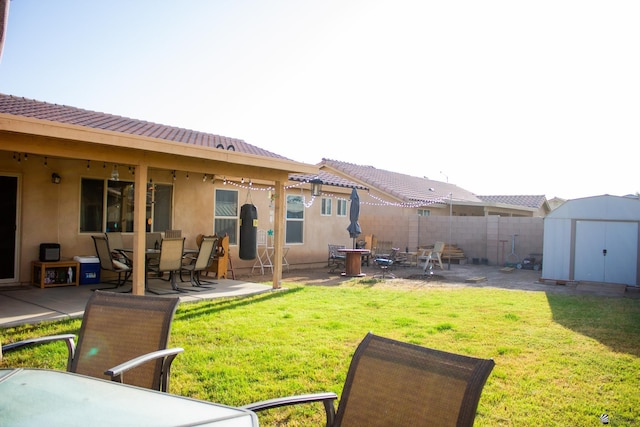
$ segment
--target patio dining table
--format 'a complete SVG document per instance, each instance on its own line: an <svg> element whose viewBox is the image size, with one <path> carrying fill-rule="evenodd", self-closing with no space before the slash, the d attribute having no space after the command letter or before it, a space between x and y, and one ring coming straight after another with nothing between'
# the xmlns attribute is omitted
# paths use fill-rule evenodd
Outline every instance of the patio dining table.
<svg viewBox="0 0 640 427"><path fill-rule="evenodd" d="M149 248L145 248L145 290L154 293L153 291L148 288L148 272L149 260L160 255L161 249ZM183 256L197 254L199 250L198 249L184 248L183 251ZM133 254L133 248L116 248L116 250L126 253Z"/></svg>
<svg viewBox="0 0 640 427"><path fill-rule="evenodd" d="M196 425L203 426L248 427L259 425L256 414L244 409L203 401L62 371L18 368L20 369L0 369L0 425L43 426L182 426Z"/></svg>

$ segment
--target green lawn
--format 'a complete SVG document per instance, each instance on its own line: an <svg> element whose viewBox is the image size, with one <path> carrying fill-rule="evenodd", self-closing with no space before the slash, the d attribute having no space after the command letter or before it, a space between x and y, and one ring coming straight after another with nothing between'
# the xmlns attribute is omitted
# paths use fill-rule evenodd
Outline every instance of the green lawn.
<svg viewBox="0 0 640 427"><path fill-rule="evenodd" d="M171 345L186 348L174 363L171 387L172 393L234 405L283 395L321 391L334 391L340 393L352 353L367 332L443 350L496 360L496 365L485 386L478 410L475 426L600 426L599 415L608 412L612 426L640 426L640 300L481 288L397 290L376 288L371 282L352 282L338 287L295 286L287 290L247 298L220 300L180 305L173 325ZM66 363L63 344L25 350L5 356L2 366L36 366L63 369ZM288 408L261 415L263 425L319 425L324 411L317 406ZM76 320L7 329L2 332L2 343L38 335L78 331L80 322Z"/></svg>

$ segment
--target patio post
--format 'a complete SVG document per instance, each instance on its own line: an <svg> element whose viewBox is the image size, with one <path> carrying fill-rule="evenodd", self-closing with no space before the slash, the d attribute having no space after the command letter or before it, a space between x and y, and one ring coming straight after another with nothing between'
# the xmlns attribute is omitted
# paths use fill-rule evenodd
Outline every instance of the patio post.
<svg viewBox="0 0 640 427"><path fill-rule="evenodd" d="M134 182L134 215L133 254L132 294L136 295L145 295L145 266L146 226L146 189L148 173L148 165L144 164L140 164L135 167Z"/></svg>
<svg viewBox="0 0 640 427"><path fill-rule="evenodd" d="M273 266L273 273L272 284L273 289L278 289L281 287L282 273L282 266L284 239L286 202L286 191L284 185L285 181L277 180L275 183L275 194L278 196L275 198L274 221L274 254L272 262Z"/></svg>

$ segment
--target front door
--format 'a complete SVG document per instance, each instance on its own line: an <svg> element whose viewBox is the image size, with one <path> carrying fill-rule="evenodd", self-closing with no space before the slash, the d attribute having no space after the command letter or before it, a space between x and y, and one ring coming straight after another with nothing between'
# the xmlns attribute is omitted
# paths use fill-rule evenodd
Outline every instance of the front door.
<svg viewBox="0 0 640 427"><path fill-rule="evenodd" d="M0 282L13 282L17 280L17 267L16 240L17 236L18 180L17 176L0 176Z"/></svg>

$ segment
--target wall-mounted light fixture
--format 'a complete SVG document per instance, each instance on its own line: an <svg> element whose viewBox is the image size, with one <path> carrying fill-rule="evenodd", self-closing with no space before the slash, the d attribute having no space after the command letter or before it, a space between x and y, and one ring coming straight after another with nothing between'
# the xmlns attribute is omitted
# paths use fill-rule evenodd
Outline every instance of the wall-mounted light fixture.
<svg viewBox="0 0 640 427"><path fill-rule="evenodd" d="M54 172L51 176L51 182L54 184L60 184L61 182L61 176L58 174Z"/></svg>
<svg viewBox="0 0 640 427"><path fill-rule="evenodd" d="M311 185L311 190L312 196L320 196L322 192L322 182L323 181L318 178L309 181Z"/></svg>
<svg viewBox="0 0 640 427"><path fill-rule="evenodd" d="M119 175L118 166L114 164L111 174L111 179L115 181L118 181L119 179Z"/></svg>

